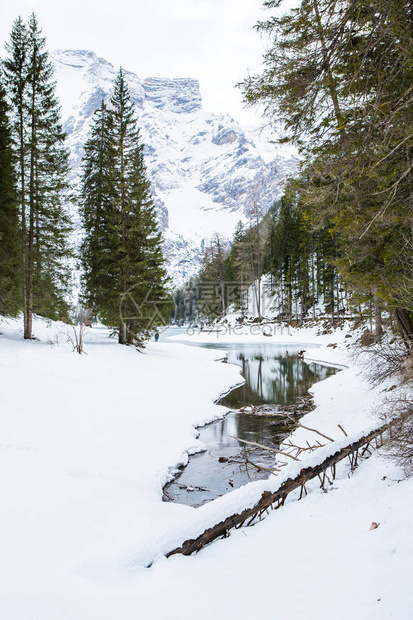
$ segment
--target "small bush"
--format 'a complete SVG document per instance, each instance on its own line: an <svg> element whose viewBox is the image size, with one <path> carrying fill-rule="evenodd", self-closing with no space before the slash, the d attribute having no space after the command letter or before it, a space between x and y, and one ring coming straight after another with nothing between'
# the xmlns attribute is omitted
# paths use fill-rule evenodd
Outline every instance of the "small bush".
<svg viewBox="0 0 413 620"><path fill-rule="evenodd" d="M386 400L382 411L380 417L384 423L392 421L395 422L391 429L390 437L384 445L384 450L385 454L399 465L408 477L413 475L413 398L411 392L407 391Z"/></svg>

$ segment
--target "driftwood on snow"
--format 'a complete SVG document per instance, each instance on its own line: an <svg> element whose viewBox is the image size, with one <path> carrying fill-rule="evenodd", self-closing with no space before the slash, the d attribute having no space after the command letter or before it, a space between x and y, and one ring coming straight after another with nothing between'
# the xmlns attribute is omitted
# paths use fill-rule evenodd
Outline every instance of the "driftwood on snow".
<svg viewBox="0 0 413 620"><path fill-rule="evenodd" d="M332 483L326 472L331 469L331 478L335 478L336 464L344 459L349 458L352 471L357 465L358 459L363 457L367 454L371 454L369 450L371 442L375 441L377 447L383 443L383 434L389 430L390 434L393 426L401 420L393 420L334 453L317 466L303 468L295 478L286 480L275 492L265 491L258 502L252 507L246 509L240 513L234 514L209 528L196 538L187 540L179 547L174 549L166 554L166 558L176 554L189 555L199 550L216 539L229 536L229 531L233 528L238 528L244 525L251 525L256 518L260 518L264 512L268 512L268 508L276 509L283 505L289 493L301 487L300 499L306 492L306 483L318 476L323 488L326 481Z"/></svg>

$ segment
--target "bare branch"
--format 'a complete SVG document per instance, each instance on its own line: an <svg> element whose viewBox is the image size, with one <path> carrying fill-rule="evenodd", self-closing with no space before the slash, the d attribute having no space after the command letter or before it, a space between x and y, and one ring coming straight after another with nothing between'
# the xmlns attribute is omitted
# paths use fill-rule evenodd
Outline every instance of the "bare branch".
<svg viewBox="0 0 413 620"><path fill-rule="evenodd" d="M330 442L334 442L334 440L326 435L315 429L307 427L298 422L298 426L302 428L311 432L317 433L317 434L330 441Z"/></svg>
<svg viewBox="0 0 413 620"><path fill-rule="evenodd" d="M237 437L232 436L228 436L234 439L242 443L243 443L267 450L271 452L285 456L292 459L296 461L299 461L299 459L287 453L285 453L274 448L257 443L241 439Z"/></svg>

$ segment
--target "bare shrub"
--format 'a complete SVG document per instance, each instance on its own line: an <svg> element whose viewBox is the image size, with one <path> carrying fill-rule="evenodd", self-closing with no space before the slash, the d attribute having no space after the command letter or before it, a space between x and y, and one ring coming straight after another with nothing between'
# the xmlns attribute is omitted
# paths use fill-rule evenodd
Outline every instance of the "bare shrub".
<svg viewBox="0 0 413 620"><path fill-rule="evenodd" d="M391 337L387 335L381 340L367 343L365 338L360 340L353 352L371 384L375 386L383 385L389 394L380 404L375 413L383 425L392 422L390 436L386 441L383 448L383 453L401 467L408 476L413 475L413 361L412 352L401 337Z"/></svg>
<svg viewBox="0 0 413 620"><path fill-rule="evenodd" d="M407 476L413 476L413 399L411 391L406 390L401 393L399 393L392 397L387 398L381 408L380 414L380 418L385 422L395 421L396 422L391 428L391 434L389 438L386 442L383 449L386 455L398 464L404 471Z"/></svg>
<svg viewBox="0 0 413 620"><path fill-rule="evenodd" d="M394 337L393 339L385 338L379 341L374 339L366 343L366 339L362 339L354 346L353 355L363 368L370 383L375 386L379 385L390 378L394 379L399 383L409 383L412 379L412 358L402 339Z"/></svg>
<svg viewBox="0 0 413 620"><path fill-rule="evenodd" d="M86 353L84 349L84 336L87 331L87 327L91 325L91 311L82 307L79 304L76 308L73 314L73 323L67 326L63 331L63 333L66 337L67 341L71 343L73 347L73 351L79 354Z"/></svg>
<svg viewBox="0 0 413 620"><path fill-rule="evenodd" d="M363 347L368 347L372 346L377 343L377 340L373 333L368 329L365 329L365 330L361 336L360 335L359 344Z"/></svg>

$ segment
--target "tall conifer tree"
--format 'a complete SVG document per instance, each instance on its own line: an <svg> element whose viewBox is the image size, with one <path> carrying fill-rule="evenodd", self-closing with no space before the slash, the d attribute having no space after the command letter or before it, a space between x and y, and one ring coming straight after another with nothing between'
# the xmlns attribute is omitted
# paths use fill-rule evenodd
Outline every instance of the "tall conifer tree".
<svg viewBox="0 0 413 620"><path fill-rule="evenodd" d="M65 136L61 126L59 105L56 97L52 66L45 48L45 40L38 25L36 16L32 14L26 27L19 17L13 25L5 68L9 95L13 105L13 124L19 185L18 192L21 216L24 324L24 338L32 338L33 311L54 318L62 318L67 312L66 296L68 291L69 271L67 260L70 255L67 241L70 230L70 222L66 209L69 198L68 171L68 153L64 144Z"/></svg>
<svg viewBox="0 0 413 620"><path fill-rule="evenodd" d="M20 261L21 251L21 245L20 226L17 206L16 183L13 161L11 130L9 120L9 111L6 99L6 93L0 76L0 314L16 314L21 308L21 265Z"/></svg>
<svg viewBox="0 0 413 620"><path fill-rule="evenodd" d="M166 277L159 230L157 225L154 204L144 162L143 151L130 94L121 68L116 79L110 110L106 109L105 104L97 111L85 149L82 188L82 212L86 234L82 249L82 262L84 271L85 299L108 325L119 328L119 340L120 344L141 343L151 330L166 321L170 309L165 285Z"/></svg>
<svg viewBox="0 0 413 620"><path fill-rule="evenodd" d="M149 328L157 326L167 321L172 307L166 285L167 281L165 265L162 249L162 236L159 230L158 226L153 198L144 160L144 146L140 142L139 130L135 136L135 143L132 155L130 172L128 176L129 186L129 198L125 220L126 225L125 248L127 258L125 262L127 290L131 290L134 304L138 304L143 310L145 316L141 318L133 312L133 306L128 301L129 313L134 317L127 324L127 339L130 343L135 339L141 340L148 335Z"/></svg>
<svg viewBox="0 0 413 620"><path fill-rule="evenodd" d="M115 167L116 179L116 188L119 199L119 215L120 249L119 256L117 257L119 272L118 284L120 288L121 295L125 294L129 287L128 280L129 263L131 258L127 248L128 230L132 219L128 216L132 206L130 198L131 188L133 152L138 147L138 136L134 114L134 107L131 101L128 87L125 80L123 71L121 67L116 78L113 96L111 101L113 116L114 143L116 151ZM127 340L127 324L122 319L119 326L119 343L126 344Z"/></svg>
<svg viewBox="0 0 413 620"><path fill-rule="evenodd" d="M117 290L116 265L119 248L118 236L116 231L117 211L115 172L115 152L113 134L113 117L102 100L101 107L95 112L88 140L85 145L83 168L81 202L81 213L86 234L81 249L81 256L83 268L82 281L84 302L92 311L97 312L106 323L114 325L118 319L119 291ZM112 311L113 307L116 308L114 316Z"/></svg>
<svg viewBox="0 0 413 620"><path fill-rule="evenodd" d="M10 43L6 45L8 56L4 62L5 74L7 90L13 112L12 117L12 134L14 138L16 169L18 206L20 211L21 229L21 268L22 298L24 314L24 336L28 337L27 320L27 280L26 276L27 260L27 226L26 203L26 149L27 117L26 92L28 75L27 66L27 56L28 38L27 27L19 16L14 22L10 37Z"/></svg>

